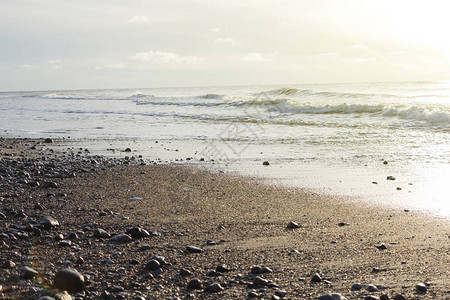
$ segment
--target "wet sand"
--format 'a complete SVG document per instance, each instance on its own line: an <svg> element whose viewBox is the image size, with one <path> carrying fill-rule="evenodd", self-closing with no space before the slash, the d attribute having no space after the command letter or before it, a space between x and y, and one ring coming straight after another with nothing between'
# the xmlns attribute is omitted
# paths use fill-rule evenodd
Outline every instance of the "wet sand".
<svg viewBox="0 0 450 300"><path fill-rule="evenodd" d="M52 283L56 272L67 267L73 267L86 277L86 288L75 296L79 299L222 299L242 299L248 297L275 299L285 291L284 299L315 299L324 294L339 293L349 299L362 299L369 295L394 297L399 294L408 299L448 299L450 295L450 225L448 220L431 217L421 213L366 205L347 198L320 194L266 184L263 180L202 171L188 166L172 165L141 165L139 161L115 160L88 157L88 153L81 152L72 176L46 177L48 157L55 157L52 169L69 169L75 164L67 159L72 153L51 153L51 144L19 140L1 140L2 164L13 170L10 177L3 174L0 223L2 228L0 288L0 299L35 299L56 291ZM102 228L113 237L134 227L140 227L151 234L142 238L133 237L130 242L120 243L93 237L94 228ZM20 172L13 171L15 166L26 165L24 157L43 164L42 172L24 183L19 183ZM38 223L44 216L51 216L60 222L58 226L27 231L26 225ZM28 265L39 272L34 280L24 280L20 275L22 267ZM148 263L154 255L164 256L166 263L152 271ZM55 182L57 187L31 186L30 180ZM188 282L195 277L201 281L201 289L188 289ZM267 273L255 274L251 272L253 266L268 266ZM219 293L205 290L212 282L221 284ZM419 283L427 283L427 292L419 292L415 286ZM190 245L203 249L201 253L191 253L186 249ZM298 222L299 228L291 229L286 228L290 221ZM361 283L362 290L352 290L353 283ZM321 278L320 282L310 281L317 272ZM14 261L15 267L4 268L7 261ZM229 270L216 270L218 265L226 265ZM365 290L372 283L379 291ZM71 245L61 244L60 238L71 241ZM387 247L383 251L375 246L382 243Z"/></svg>

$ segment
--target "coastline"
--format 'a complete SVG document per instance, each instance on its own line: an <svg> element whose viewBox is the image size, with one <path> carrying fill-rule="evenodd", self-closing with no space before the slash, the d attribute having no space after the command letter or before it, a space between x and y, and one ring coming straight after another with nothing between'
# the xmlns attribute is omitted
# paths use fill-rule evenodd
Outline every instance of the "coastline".
<svg viewBox="0 0 450 300"><path fill-rule="evenodd" d="M30 150L33 140L1 139L2 164L29 158L44 164L50 161L57 168L74 169L67 159L78 155L75 176L46 177L57 186L47 188L18 183L3 185L1 228L6 235L2 238L2 262L11 261L17 266L2 270L0 297L32 299L49 293L36 282L20 279L21 267L28 265L40 270L38 280L52 282L57 270L70 266L87 276L90 283L78 297L82 299L95 299L101 296L126 299L199 299L241 299L254 294L260 298L270 299L280 290L286 291L285 299L314 299L327 293L340 293L348 299L387 295L391 298L399 294L409 299L449 299L450 253L449 241L450 225L447 221L414 212L352 203L343 197L325 195L266 184L259 179L207 172L191 166L170 164L144 165L137 160L111 159L89 156L88 152L78 149L72 154L51 152L52 144L43 144L41 139L35 150ZM113 236L134 227L139 227L155 233L123 244L92 237L95 228L102 228ZM24 227L49 215L60 221L58 227L27 232ZM154 270L149 270L148 263L154 255L164 256L167 263ZM254 275L250 271L254 265L269 267L272 272ZM201 279L202 289L186 288L192 278ZM222 290L216 293L204 290L211 283L221 283ZM416 283L429 282L426 293L417 292ZM202 253L187 253L188 244L202 248ZM59 235L72 242L67 247L54 238ZM212 272L222 263L230 268L227 272ZM289 230L285 227L291 221L298 223L300 228ZM310 282L317 272L322 278L321 282ZM365 290L369 284L376 285L378 292ZM362 284L362 290L351 290L354 283ZM254 284L257 276L270 282ZM388 249L380 250L374 246L383 243ZM10 164L13 176L17 177L14 164ZM192 274L180 275L181 269L185 269ZM70 233L76 233L76 238L69 240ZM140 250L146 243L148 250ZM44 209L35 208L40 203Z"/></svg>

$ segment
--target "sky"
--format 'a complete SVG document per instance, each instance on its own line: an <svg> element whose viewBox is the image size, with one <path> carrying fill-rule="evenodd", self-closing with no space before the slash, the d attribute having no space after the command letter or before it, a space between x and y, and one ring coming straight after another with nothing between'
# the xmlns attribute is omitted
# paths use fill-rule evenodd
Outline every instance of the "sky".
<svg viewBox="0 0 450 300"><path fill-rule="evenodd" d="M450 41L448 37L450 1L322 0L229 0L225 1L207 0L63 0L0 0L0 91L114 88L126 88L281 84L409 81L450 80Z"/></svg>

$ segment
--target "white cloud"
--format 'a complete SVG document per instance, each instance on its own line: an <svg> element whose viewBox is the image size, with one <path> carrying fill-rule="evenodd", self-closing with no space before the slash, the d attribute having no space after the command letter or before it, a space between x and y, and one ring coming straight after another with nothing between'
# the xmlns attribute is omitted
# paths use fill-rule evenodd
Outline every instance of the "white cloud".
<svg viewBox="0 0 450 300"><path fill-rule="evenodd" d="M126 66L125 65L124 63L119 63L115 64L110 64L102 66L98 66L94 68L98 70L107 69L122 69Z"/></svg>
<svg viewBox="0 0 450 300"><path fill-rule="evenodd" d="M57 59L53 60L48 60L47 63L52 64L60 64L61 62L61 60L60 59Z"/></svg>
<svg viewBox="0 0 450 300"><path fill-rule="evenodd" d="M235 45L236 43L236 42L233 38L229 37L225 38L219 38L215 39L215 41L216 43L227 44Z"/></svg>
<svg viewBox="0 0 450 300"><path fill-rule="evenodd" d="M337 52L329 52L327 53L323 53L319 54L322 56L329 57L338 57L339 55L339 53Z"/></svg>
<svg viewBox="0 0 450 300"><path fill-rule="evenodd" d="M167 64L171 63L182 64L197 64L202 63L203 59L196 56L181 56L172 52L166 52L154 51L153 50L146 52L139 52L129 58L132 59L156 63Z"/></svg>
<svg viewBox="0 0 450 300"><path fill-rule="evenodd" d="M220 32L220 28L215 27L217 28L212 28L211 31L216 33Z"/></svg>
<svg viewBox="0 0 450 300"><path fill-rule="evenodd" d="M348 63L363 63L376 61L376 58L367 58L357 57L359 58L343 59L343 62Z"/></svg>
<svg viewBox="0 0 450 300"><path fill-rule="evenodd" d="M148 17L146 16L135 16L127 21L129 22L127 23L148 23L149 21Z"/></svg>
<svg viewBox="0 0 450 300"><path fill-rule="evenodd" d="M36 69L37 67L37 65L28 64L24 64L20 66L20 68L25 69Z"/></svg>
<svg viewBox="0 0 450 300"><path fill-rule="evenodd" d="M267 58L262 55L261 53L253 52L254 53L249 53L243 57L244 62L245 61L258 62L266 62L271 60Z"/></svg>
<svg viewBox="0 0 450 300"><path fill-rule="evenodd" d="M394 51L390 53L389 54L389 55L394 56L402 56L406 54L406 52L402 50L398 51Z"/></svg>

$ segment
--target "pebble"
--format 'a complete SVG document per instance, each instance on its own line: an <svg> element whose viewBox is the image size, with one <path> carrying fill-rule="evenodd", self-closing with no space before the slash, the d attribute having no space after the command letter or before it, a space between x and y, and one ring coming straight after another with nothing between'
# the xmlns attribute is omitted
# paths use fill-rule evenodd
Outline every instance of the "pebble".
<svg viewBox="0 0 450 300"><path fill-rule="evenodd" d="M379 290L375 285L369 284L366 288L367 291L371 292L375 292Z"/></svg>
<svg viewBox="0 0 450 300"><path fill-rule="evenodd" d="M392 299L397 300L407 300L407 298L399 294L398 294Z"/></svg>
<svg viewBox="0 0 450 300"><path fill-rule="evenodd" d="M386 245L383 243L378 243L380 244L376 244L375 247L380 250L384 250L387 249Z"/></svg>
<svg viewBox="0 0 450 300"><path fill-rule="evenodd" d="M195 246L186 246L186 250L190 253L199 253L203 252L203 249L200 248Z"/></svg>
<svg viewBox="0 0 450 300"><path fill-rule="evenodd" d="M110 238L110 234L108 233L104 230L100 228L98 228L93 231L93 236L96 238Z"/></svg>
<svg viewBox="0 0 450 300"><path fill-rule="evenodd" d="M149 237L150 235L150 233L146 230L142 228L138 227L134 227L127 230L127 234L128 234L133 238L142 238Z"/></svg>
<svg viewBox="0 0 450 300"><path fill-rule="evenodd" d="M364 300L380 300L380 298L376 296L370 295L368 295L364 297Z"/></svg>
<svg viewBox="0 0 450 300"><path fill-rule="evenodd" d="M253 281L253 285L256 286L267 286L269 283L269 281L258 276L257 275Z"/></svg>
<svg viewBox="0 0 450 300"><path fill-rule="evenodd" d="M190 289L201 289L202 287L202 283L199 279L195 278L194 278L190 280L189 281L187 284L187 288Z"/></svg>
<svg viewBox="0 0 450 300"><path fill-rule="evenodd" d="M293 221L290 221L286 227L286 228L291 229L295 229L301 227L298 225L299 224Z"/></svg>
<svg viewBox="0 0 450 300"><path fill-rule="evenodd" d="M205 288L206 293L207 292L214 293L217 293L222 291L225 289L218 283L213 283L209 285Z"/></svg>
<svg viewBox="0 0 450 300"><path fill-rule="evenodd" d="M128 243L133 241L133 238L130 236L124 233L117 235L110 238L110 241L118 243Z"/></svg>
<svg viewBox="0 0 450 300"><path fill-rule="evenodd" d="M227 267L229 266L222 264L221 264L216 267L216 271L222 273L229 272L230 270L231 269Z"/></svg>
<svg viewBox="0 0 450 300"><path fill-rule="evenodd" d="M69 240L62 240L59 242L59 246L63 247L67 247L71 246L72 242Z"/></svg>
<svg viewBox="0 0 450 300"><path fill-rule="evenodd" d="M154 271L155 270L159 269L161 265L158 260L154 259L150 260L146 265L146 269L147 268Z"/></svg>
<svg viewBox="0 0 450 300"><path fill-rule="evenodd" d="M182 276L190 276L194 274L190 271L186 269L182 268L181 270L180 268L180 273L178 273Z"/></svg>
<svg viewBox="0 0 450 300"><path fill-rule="evenodd" d="M423 293L427 292L427 286L423 283L417 283L416 285L416 289L418 292L422 292Z"/></svg>
<svg viewBox="0 0 450 300"><path fill-rule="evenodd" d="M71 294L79 292L83 290L85 282L84 278L77 270L70 268L66 268L68 269L63 269L58 271L55 275L53 283L55 287L61 290L65 290Z"/></svg>
<svg viewBox="0 0 450 300"><path fill-rule="evenodd" d="M47 217L42 218L38 225L42 226L45 229L49 229L53 227L59 226L59 221L54 218L50 216L45 216Z"/></svg>
<svg viewBox="0 0 450 300"><path fill-rule="evenodd" d="M269 166L271 164L267 161L263 161L265 162L261 163L265 166Z"/></svg>
<svg viewBox="0 0 450 300"><path fill-rule="evenodd" d="M318 300L347 300L347 298L338 293L332 293L334 294L329 294L323 295L318 298Z"/></svg>
<svg viewBox="0 0 450 300"><path fill-rule="evenodd" d="M3 268L8 269L12 269L16 267L16 264L12 261L10 260L8 260L4 262L2 266Z"/></svg>
<svg viewBox="0 0 450 300"><path fill-rule="evenodd" d="M31 279L38 275L38 272L32 268L27 266L25 266L21 268L20 273L20 277L24 279Z"/></svg>
<svg viewBox="0 0 450 300"><path fill-rule="evenodd" d="M387 176L387 180L395 180L397 179L393 176Z"/></svg>
<svg viewBox="0 0 450 300"><path fill-rule="evenodd" d="M351 287L352 290L356 290L358 291L362 289L362 285L359 283L354 283Z"/></svg>
<svg viewBox="0 0 450 300"><path fill-rule="evenodd" d="M311 282L321 282L322 280L321 276L317 273L311 278Z"/></svg>

